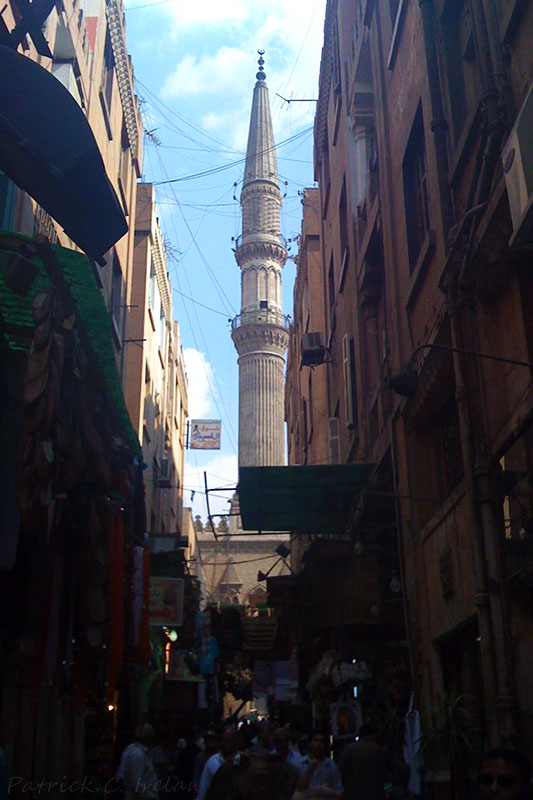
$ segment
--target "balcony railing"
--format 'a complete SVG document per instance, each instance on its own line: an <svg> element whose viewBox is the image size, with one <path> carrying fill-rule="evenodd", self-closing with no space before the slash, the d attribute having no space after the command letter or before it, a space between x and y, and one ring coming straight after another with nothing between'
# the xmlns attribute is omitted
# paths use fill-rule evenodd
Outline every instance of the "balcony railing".
<svg viewBox="0 0 533 800"><path fill-rule="evenodd" d="M287 249L287 240L279 231L273 230L266 230L262 231L255 231L252 233L243 233L236 237L235 244L236 249L238 249L244 244L254 241L274 241L285 249Z"/></svg>
<svg viewBox="0 0 533 800"><path fill-rule="evenodd" d="M282 312L268 309L258 309L260 310L248 311L236 316L232 321L232 330L246 325L260 323L266 323L280 326L289 329L291 324L291 320L289 316L283 314Z"/></svg>

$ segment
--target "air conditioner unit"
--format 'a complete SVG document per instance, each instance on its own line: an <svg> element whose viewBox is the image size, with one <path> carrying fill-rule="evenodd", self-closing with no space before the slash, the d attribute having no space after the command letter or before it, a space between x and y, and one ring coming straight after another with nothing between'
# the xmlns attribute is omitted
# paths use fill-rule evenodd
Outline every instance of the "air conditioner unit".
<svg viewBox="0 0 533 800"><path fill-rule="evenodd" d="M326 350L324 340L324 336L322 332L316 332L314 333L306 333L302 335L301 346L301 363L305 366L312 366L322 364L324 361Z"/></svg>
<svg viewBox="0 0 533 800"><path fill-rule="evenodd" d="M514 232L509 242L510 246L518 249L523 248L533 247L533 90L533 83L529 89L524 102L518 114L515 124L502 153L503 165Z"/></svg>
<svg viewBox="0 0 533 800"><path fill-rule="evenodd" d="M170 488L171 484L171 463L170 459L162 459L158 477L158 484L159 488Z"/></svg>

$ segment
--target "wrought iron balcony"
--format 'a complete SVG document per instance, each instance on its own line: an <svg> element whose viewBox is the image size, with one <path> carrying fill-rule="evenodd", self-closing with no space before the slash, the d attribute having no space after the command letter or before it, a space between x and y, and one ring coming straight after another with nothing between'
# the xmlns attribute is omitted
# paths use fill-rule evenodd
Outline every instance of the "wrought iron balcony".
<svg viewBox="0 0 533 800"><path fill-rule="evenodd" d="M257 309L259 310L248 311L236 316L232 321L232 330L249 324L264 323L280 326L289 329L291 324L291 320L289 316L285 315L280 311L265 309Z"/></svg>

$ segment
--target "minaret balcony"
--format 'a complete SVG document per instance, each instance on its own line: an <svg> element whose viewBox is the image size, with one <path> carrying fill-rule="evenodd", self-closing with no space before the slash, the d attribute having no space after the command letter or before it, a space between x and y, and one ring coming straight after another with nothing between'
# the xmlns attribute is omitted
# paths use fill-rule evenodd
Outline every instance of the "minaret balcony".
<svg viewBox="0 0 533 800"><path fill-rule="evenodd" d="M235 238L235 256L238 263L241 264L248 258L252 258L259 255L268 255L283 264L287 257L287 241L283 235L278 231L274 230L256 231L252 233L244 233Z"/></svg>
<svg viewBox="0 0 533 800"><path fill-rule="evenodd" d="M282 327L288 330L291 324L291 320L289 316L285 315L280 311L268 309L259 309L256 310L244 312L236 316L232 321L232 331L247 325L266 324Z"/></svg>

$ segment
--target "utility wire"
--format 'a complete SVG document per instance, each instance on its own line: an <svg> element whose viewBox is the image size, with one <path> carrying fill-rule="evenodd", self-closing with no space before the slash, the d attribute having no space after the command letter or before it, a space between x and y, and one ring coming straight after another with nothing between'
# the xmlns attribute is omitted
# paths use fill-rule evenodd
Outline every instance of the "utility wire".
<svg viewBox="0 0 533 800"><path fill-rule="evenodd" d="M200 127L189 121L174 109L159 98L145 85L137 79L137 82L152 99L152 102L157 106L161 106L178 119L196 132L201 134L223 148L227 151L236 153L238 152L216 137L209 134Z"/></svg>
<svg viewBox="0 0 533 800"><path fill-rule="evenodd" d="M219 407L218 398L223 408L232 446L235 454L237 452L236 437L231 421L231 418L225 406L222 393L219 386L216 372L214 368L212 373L217 387L218 395L214 392L211 383L210 377L206 368L205 372L207 381L212 395L213 401L217 410L221 417L223 416ZM201 323L194 306L193 309L197 322L197 326L201 336L204 346L204 350L208 358L210 363L213 363L209 351ZM192 334L197 350L201 352L196 339L195 329L192 325L186 304L185 308ZM188 224L182 209L180 208L182 216L191 236L193 236L192 230ZM198 251L206 266L208 265L196 241L195 243ZM165 168L159 153L157 153L160 163L160 167L163 173L165 173ZM193 294L187 274L184 272L189 288L189 294ZM179 284L179 271L176 275ZM210 275L212 271L209 266Z"/></svg>
<svg viewBox="0 0 533 800"><path fill-rule="evenodd" d="M227 313L212 308L204 304L185 294L173 286L172 288L173 292L175 292L191 302L204 308L214 313L218 314L227 318Z"/></svg>
<svg viewBox="0 0 533 800"><path fill-rule="evenodd" d="M235 161L201 172L162 181L154 182L154 185L163 185L172 184L185 181L192 180L221 172L239 165L245 163L247 157L244 157ZM305 135L310 133L313 129L312 126L301 131L278 144L264 150L259 156L269 152L272 150L293 142Z"/></svg>

